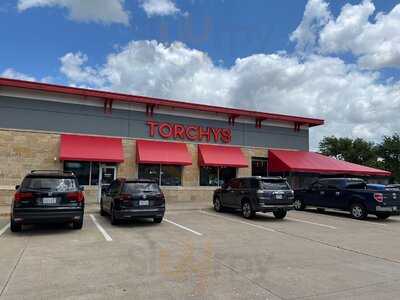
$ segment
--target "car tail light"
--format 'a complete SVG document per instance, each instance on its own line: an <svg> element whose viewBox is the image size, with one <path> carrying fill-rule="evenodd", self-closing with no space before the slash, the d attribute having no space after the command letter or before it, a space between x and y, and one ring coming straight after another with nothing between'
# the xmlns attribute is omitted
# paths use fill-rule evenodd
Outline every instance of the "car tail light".
<svg viewBox="0 0 400 300"><path fill-rule="evenodd" d="M126 200L130 200L132 196L129 194L125 193L121 193L120 196L120 200L124 201Z"/></svg>
<svg viewBox="0 0 400 300"><path fill-rule="evenodd" d="M33 198L33 193L27 192L16 192L14 198L16 202L17 200L17 202Z"/></svg>
<svg viewBox="0 0 400 300"><path fill-rule="evenodd" d="M82 202L84 201L84 196L82 192L80 191L78 192L71 192L67 193L67 195L66 196L69 201L73 201Z"/></svg>
<svg viewBox="0 0 400 300"><path fill-rule="evenodd" d="M382 203L384 199L383 194L381 193L374 193L374 198L377 202Z"/></svg>

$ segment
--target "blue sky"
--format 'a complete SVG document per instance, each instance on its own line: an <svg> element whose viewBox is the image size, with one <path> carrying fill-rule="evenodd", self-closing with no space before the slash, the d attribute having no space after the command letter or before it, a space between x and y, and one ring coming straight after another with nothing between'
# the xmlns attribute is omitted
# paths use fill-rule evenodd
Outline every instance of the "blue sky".
<svg viewBox="0 0 400 300"><path fill-rule="evenodd" d="M391 24L400 20L398 1L390 0L381 1L269 0L224 0L108 0L113 9L103 8L104 0L93 1L85 7L76 0L3 0L0 5L0 74L10 77L29 78L57 83L118 90L155 96L292 114L326 118L329 125L312 139L315 146L322 135L334 133L378 140L385 134L390 134L399 130L400 123L381 124L379 119L369 120L365 117L375 105L384 105L376 99L394 102L394 109L400 104L398 97L400 54L400 39L390 37ZM326 108L339 101L350 111L354 103L348 97L355 99L355 103L366 110L363 116L353 116L351 111L338 113L338 107ZM328 85L329 81L336 82L344 91L332 98L328 91L338 89ZM314 86L314 76L320 72L325 74L318 86ZM196 87L183 92L188 76ZM389 36L386 47L378 47L383 43L378 36ZM153 10L145 9L146 2L151 2ZM377 94L368 95L362 92L369 89ZM213 86L217 77L221 80L217 87ZM372 42L375 50L367 49ZM377 20L379 15L384 15L382 21ZM156 44L145 44L152 39ZM348 82L341 82L341 78L347 78ZM171 47L178 40L179 46ZM296 92L300 101L296 103ZM130 66L129 73L124 67Z"/></svg>

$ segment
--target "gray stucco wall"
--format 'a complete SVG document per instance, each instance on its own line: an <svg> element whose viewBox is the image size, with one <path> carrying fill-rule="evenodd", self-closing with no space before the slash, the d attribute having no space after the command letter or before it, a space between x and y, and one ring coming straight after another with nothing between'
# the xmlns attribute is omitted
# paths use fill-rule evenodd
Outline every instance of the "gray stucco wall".
<svg viewBox="0 0 400 300"><path fill-rule="evenodd" d="M95 107L83 105L15 98L0 96L0 128L7 128L61 132L102 135L138 138L149 138L149 133L146 121L150 119L142 112L113 109L112 114L105 114L102 107ZM160 122L169 122L187 125L197 125L207 127L232 128L232 140L231 144L236 145L309 150L309 137L308 130L303 130L296 132L291 128L271 126L264 126L260 128L255 128L254 124L246 124L236 123L234 127L230 127L227 122L205 119L184 117L160 114L155 111L153 120Z"/></svg>

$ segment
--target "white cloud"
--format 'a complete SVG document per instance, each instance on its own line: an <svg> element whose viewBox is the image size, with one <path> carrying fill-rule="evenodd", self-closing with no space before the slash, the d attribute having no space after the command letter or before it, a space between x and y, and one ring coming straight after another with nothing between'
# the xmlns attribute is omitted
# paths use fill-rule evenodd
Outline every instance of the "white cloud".
<svg viewBox="0 0 400 300"><path fill-rule="evenodd" d="M298 51L303 52L308 52L312 50L317 43L318 35L319 31L326 25L331 18L331 16L328 5L324 0L309 0L306 6L304 13L303 18L301 22L295 31L291 34L290 39L292 42L296 42L296 47Z"/></svg>
<svg viewBox="0 0 400 300"><path fill-rule="evenodd" d="M181 13L180 9L176 7L175 3L171 0L142 0L141 6L144 10L146 13L148 17L159 16L164 16L175 15ZM186 14L188 13L183 13Z"/></svg>
<svg viewBox="0 0 400 300"><path fill-rule="evenodd" d="M36 7L51 7L56 6L69 9L69 18L76 21L87 22L95 22L107 24L116 23L127 25L129 24L129 13L123 8L124 0L18 0L18 11L24 11Z"/></svg>
<svg viewBox="0 0 400 300"><path fill-rule="evenodd" d="M362 71L355 65L350 65L338 58L313 55L303 58L282 54L257 54L237 60L231 68L223 68L213 63L206 53L188 47L181 43L166 45L152 41L136 41L130 43L125 47L109 55L104 65L96 68L84 66L87 59L83 54L68 54L69 59L62 59L62 70L74 84L92 85L93 87L151 96L186 100L209 104L246 108L263 111L325 118L328 124L313 130L312 145L315 148L319 139L324 135L333 134L341 136L358 136L374 140L400 129L400 119L396 116L400 110L400 84L395 82L384 84L380 83L379 73Z"/></svg>
<svg viewBox="0 0 400 300"><path fill-rule="evenodd" d="M7 69L2 72L4 73L1 73L0 77L4 77L6 78L23 80L32 81L36 81L35 77L18 72L12 68L7 68Z"/></svg>
<svg viewBox="0 0 400 300"><path fill-rule="evenodd" d="M291 36L291 40L297 43L297 49L302 50L306 49L315 51L325 55L334 54L339 54L349 52L355 56L360 67L367 69L379 69L389 67L400 68L400 35L398 34L400 26L400 4L396 5L391 11L386 14L379 12L375 14L375 7L371 0L365 0L356 5L347 4L343 6L340 13L337 18L333 18L328 8L327 2L323 0L309 0L301 24Z"/></svg>

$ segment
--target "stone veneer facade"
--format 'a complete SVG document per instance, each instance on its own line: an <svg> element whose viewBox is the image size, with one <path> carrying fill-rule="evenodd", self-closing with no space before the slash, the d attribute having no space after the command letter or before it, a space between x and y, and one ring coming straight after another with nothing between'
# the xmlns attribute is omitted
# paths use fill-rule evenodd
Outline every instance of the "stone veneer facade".
<svg viewBox="0 0 400 300"><path fill-rule="evenodd" d="M62 170L62 163L59 159L60 134L15 130L0 130L0 205L10 205L13 194L15 185L19 184L24 176L33 169L57 169ZM199 186L199 178L198 155L197 144L191 143L187 143L188 149L192 156L193 165L183 167L182 186L178 187L162 187L168 201L210 201L213 192L216 187L203 187ZM117 172L117 177L126 177L133 178L137 177L136 152L136 141L133 139L123 139L124 157L124 162L118 165ZM248 160L249 168L238 168L238 176L251 176L251 156L263 157L267 157L267 150L263 148L242 147L242 151ZM85 191L87 202L95 202L97 187L86 187Z"/></svg>

